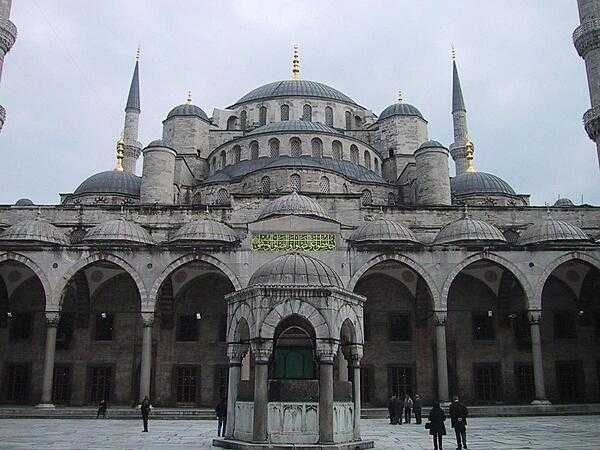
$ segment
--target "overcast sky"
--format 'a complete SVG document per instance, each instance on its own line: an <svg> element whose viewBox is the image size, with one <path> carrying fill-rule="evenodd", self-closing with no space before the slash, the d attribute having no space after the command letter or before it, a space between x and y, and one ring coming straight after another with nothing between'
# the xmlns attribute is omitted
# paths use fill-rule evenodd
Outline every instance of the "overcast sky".
<svg viewBox="0 0 600 450"><path fill-rule="evenodd" d="M9 115L0 139L0 203L7 204L26 196L38 203L57 204L59 192L71 192L91 174L115 167L115 143L122 129L125 102L138 45L142 47L141 73L141 141L145 144L162 135L162 121L171 107L184 101L190 89L195 103L211 115L214 107L227 107L250 90L268 82L290 78L291 44L300 43L302 78L330 84L377 114L396 100L398 90L402 90L406 101L418 107L429 121L429 137L448 145L452 142L451 101L451 42L456 46L471 135L476 147L476 169L496 174L509 182L519 193L532 193L532 204L553 203L558 194L600 205L600 174L595 148L583 129L581 116L590 106L584 65L573 47L571 35L578 22L576 0L459 0L322 1L74 0L14 0L11 19L19 29L18 41L5 59L0 98Z"/></svg>

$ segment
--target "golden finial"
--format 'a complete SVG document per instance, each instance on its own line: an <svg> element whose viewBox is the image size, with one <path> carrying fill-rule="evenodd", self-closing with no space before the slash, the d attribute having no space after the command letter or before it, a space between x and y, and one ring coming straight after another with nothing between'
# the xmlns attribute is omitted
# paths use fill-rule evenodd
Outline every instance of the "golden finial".
<svg viewBox="0 0 600 450"><path fill-rule="evenodd" d="M300 80L300 62L299 58L298 45L294 45L293 47L292 76L292 80Z"/></svg>
<svg viewBox="0 0 600 450"><path fill-rule="evenodd" d="M402 92L400 89L398 92L398 103L402 103L403 101L403 97Z"/></svg>
<svg viewBox="0 0 600 450"><path fill-rule="evenodd" d="M115 169L115 171L123 172L124 168L123 169L124 149L125 145L124 144L123 136L121 135L117 143L117 161Z"/></svg>
<svg viewBox="0 0 600 450"><path fill-rule="evenodd" d="M455 61L456 59L456 50L454 46L454 44L451 45L452 56L452 60Z"/></svg>
<svg viewBox="0 0 600 450"><path fill-rule="evenodd" d="M466 153L467 167L466 172L472 173L476 172L476 170L474 164L474 146L471 140L469 139L467 140L466 149Z"/></svg>
<svg viewBox="0 0 600 450"><path fill-rule="evenodd" d="M142 47L138 46L136 54L136 61L138 61L139 62L141 54L141 48Z"/></svg>
<svg viewBox="0 0 600 450"><path fill-rule="evenodd" d="M188 91L187 103L190 104L192 103L192 96L191 91L192 90Z"/></svg>

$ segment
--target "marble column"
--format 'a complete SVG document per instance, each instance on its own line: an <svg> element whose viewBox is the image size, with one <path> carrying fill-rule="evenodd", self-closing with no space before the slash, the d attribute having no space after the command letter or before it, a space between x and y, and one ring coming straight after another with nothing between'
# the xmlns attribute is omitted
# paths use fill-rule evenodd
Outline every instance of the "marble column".
<svg viewBox="0 0 600 450"><path fill-rule="evenodd" d="M447 365L446 336L446 329L447 311L435 311L434 314L435 327L436 347L437 376L438 382L438 400L442 403L447 403L449 399L448 372Z"/></svg>
<svg viewBox="0 0 600 450"><path fill-rule="evenodd" d="M532 353L533 371L535 391L535 400L533 400L532 404L550 404L546 397L543 367L543 357L541 343L540 322L542 314L541 310L531 310L527 312L530 325L531 337Z"/></svg>
<svg viewBox="0 0 600 450"><path fill-rule="evenodd" d="M141 360L139 397L140 403L147 395L150 399L151 374L152 356L152 332L154 320L154 313L142 313L143 325L143 335Z"/></svg>
<svg viewBox="0 0 600 450"><path fill-rule="evenodd" d="M353 373L353 392L354 414L354 419L353 423L354 435L355 440L360 440L361 438L360 428L361 406L361 377L360 362L362 358L362 346L353 346L350 356L350 366Z"/></svg>
<svg viewBox="0 0 600 450"><path fill-rule="evenodd" d="M339 381L348 381L348 373L349 375L348 369L349 365L348 364L348 360L346 359L346 355L341 351L339 352L338 353L338 377Z"/></svg>
<svg viewBox="0 0 600 450"><path fill-rule="evenodd" d="M45 312L46 324L46 333L45 350L44 365L41 403L36 406L39 408L54 408L52 401L54 370L56 341L57 329L60 317L59 312Z"/></svg>
<svg viewBox="0 0 600 450"><path fill-rule="evenodd" d="M272 350L272 342L262 341L252 342L252 349L254 356L254 369L255 373L254 380L254 406L253 429L253 442L266 442L268 436L267 432L268 404L268 366Z"/></svg>
<svg viewBox="0 0 600 450"><path fill-rule="evenodd" d="M334 360L337 349L337 342L322 342L317 344L317 354L319 362L319 444L334 443L333 420L333 408L334 404L333 395L333 389L334 377L333 372Z"/></svg>
<svg viewBox="0 0 600 450"><path fill-rule="evenodd" d="M241 375L241 368L242 362L245 352L244 348L239 344L228 344L228 351L229 364L228 387L227 410L227 421L225 435L226 438L231 438L234 436L235 426L235 405L237 400Z"/></svg>

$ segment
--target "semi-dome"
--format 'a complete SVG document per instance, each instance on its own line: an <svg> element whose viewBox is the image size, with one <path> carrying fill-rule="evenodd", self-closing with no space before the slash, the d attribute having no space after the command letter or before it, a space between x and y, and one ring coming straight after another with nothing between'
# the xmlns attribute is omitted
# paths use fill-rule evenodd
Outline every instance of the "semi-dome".
<svg viewBox="0 0 600 450"><path fill-rule="evenodd" d="M257 220L262 220L270 217L292 215L318 218L328 220L333 220L324 210L318 202L306 196L301 195L294 191L290 194L277 198L265 206L261 211Z"/></svg>
<svg viewBox="0 0 600 450"><path fill-rule="evenodd" d="M233 108L245 103L281 97L304 97L317 98L337 101L353 105L357 105L352 99L339 91L322 83L306 80L286 80L282 81L278 81L266 84L255 89L245 95L229 108Z"/></svg>
<svg viewBox="0 0 600 450"><path fill-rule="evenodd" d="M124 171L111 170L95 174L83 181L75 191L73 195L92 194L118 194L130 196L139 197L142 178Z"/></svg>
<svg viewBox="0 0 600 450"><path fill-rule="evenodd" d="M439 232L433 242L434 245L457 244L468 244L483 243L490 244L507 243L506 239L501 231L493 225L481 220L474 219L468 216L465 216L460 219L445 225Z"/></svg>
<svg viewBox="0 0 600 450"><path fill-rule="evenodd" d="M343 287L341 280L335 271L324 263L317 259L307 255L295 252L282 255L262 265L252 276L249 282L249 286L281 286L334 287Z"/></svg>
<svg viewBox="0 0 600 450"><path fill-rule="evenodd" d="M522 232L518 242L521 245L531 245L549 243L573 243L590 242L590 237L579 227L563 221L553 219L549 217L543 221L530 226Z"/></svg>
<svg viewBox="0 0 600 450"><path fill-rule="evenodd" d="M388 219L382 218L378 220L368 222L353 232L348 239L348 240L354 244L383 243L394 244L420 244L413 232L407 227Z"/></svg>
<svg viewBox="0 0 600 450"><path fill-rule="evenodd" d="M236 232L226 225L218 221L207 219L202 219L198 220L194 220L185 224L175 232L169 240L170 243L211 243L232 244L238 242L240 239Z"/></svg>
<svg viewBox="0 0 600 450"><path fill-rule="evenodd" d="M39 218L29 220L23 220L11 226L0 234L0 242L18 242L23 243L32 242L44 244L63 245L68 245L69 241L66 235L56 227L46 220Z"/></svg>
<svg viewBox="0 0 600 450"><path fill-rule="evenodd" d="M419 146L418 150L430 148L446 148L444 145L437 141L433 140L430 140L425 142Z"/></svg>
<svg viewBox="0 0 600 450"><path fill-rule="evenodd" d="M185 103L175 107L169 112L167 116L167 120L174 117L189 117L193 116L198 117L206 121L209 121L207 114L199 107L190 103Z"/></svg>
<svg viewBox="0 0 600 450"><path fill-rule="evenodd" d="M517 195L512 187L505 181L495 175L483 172L466 172L450 179L452 195L486 194Z"/></svg>
<svg viewBox="0 0 600 450"><path fill-rule="evenodd" d="M558 207L571 207L575 206L571 199L567 198L559 198L554 204L553 206Z"/></svg>
<svg viewBox="0 0 600 450"><path fill-rule="evenodd" d="M303 132L320 133L341 134L338 130L318 122L305 121L301 120L289 120L287 121L273 122L257 128L247 133L246 136L270 133Z"/></svg>
<svg viewBox="0 0 600 450"><path fill-rule="evenodd" d="M414 106L410 104L404 103L396 103L389 106L383 110L378 119L379 122L393 116L410 116L417 117L423 120L425 120L423 116L419 110Z"/></svg>
<svg viewBox="0 0 600 450"><path fill-rule="evenodd" d="M15 206L34 206L34 205L33 201L27 198L21 198L15 202Z"/></svg>
<svg viewBox="0 0 600 450"><path fill-rule="evenodd" d="M107 221L98 225L90 230L83 239L84 242L103 243L112 243L155 244L154 240L146 230L138 224L132 221L120 218Z"/></svg>

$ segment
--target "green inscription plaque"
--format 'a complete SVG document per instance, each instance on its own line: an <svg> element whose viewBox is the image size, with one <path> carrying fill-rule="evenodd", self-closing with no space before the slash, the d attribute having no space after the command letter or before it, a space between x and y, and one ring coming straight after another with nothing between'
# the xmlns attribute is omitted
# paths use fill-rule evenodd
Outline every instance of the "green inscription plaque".
<svg viewBox="0 0 600 450"><path fill-rule="evenodd" d="M316 234L261 234L253 237L251 243L252 249L256 251L304 251L308 252L321 251L332 251L336 249L335 240L335 235L328 233L320 233Z"/></svg>

